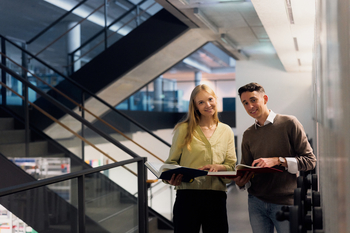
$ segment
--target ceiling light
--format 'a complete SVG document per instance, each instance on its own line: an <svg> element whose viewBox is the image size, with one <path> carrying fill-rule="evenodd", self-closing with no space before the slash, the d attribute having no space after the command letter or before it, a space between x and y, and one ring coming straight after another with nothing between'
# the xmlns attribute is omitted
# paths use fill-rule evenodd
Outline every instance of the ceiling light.
<svg viewBox="0 0 350 233"><path fill-rule="evenodd" d="M289 19L291 24L294 24L294 19L292 10L291 1L292 0L286 0L287 14L288 12Z"/></svg>
<svg viewBox="0 0 350 233"><path fill-rule="evenodd" d="M189 5L188 0L178 0L184 5L188 5L188 3Z"/></svg>
<svg viewBox="0 0 350 233"><path fill-rule="evenodd" d="M209 28L218 35L219 31L216 25L209 20L207 18L202 12L200 9L196 8L194 8L193 11L194 15L200 20Z"/></svg>
<svg viewBox="0 0 350 233"><path fill-rule="evenodd" d="M295 49L296 51L300 51L299 50L298 42L296 37L293 38Z"/></svg>

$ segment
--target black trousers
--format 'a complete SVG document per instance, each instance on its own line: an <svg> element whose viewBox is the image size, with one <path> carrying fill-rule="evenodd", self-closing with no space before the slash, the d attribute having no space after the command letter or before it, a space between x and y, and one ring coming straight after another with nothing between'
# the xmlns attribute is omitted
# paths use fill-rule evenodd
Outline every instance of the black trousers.
<svg viewBox="0 0 350 233"><path fill-rule="evenodd" d="M201 225L203 233L228 233L228 225L226 203L227 195L225 191L202 190L178 190L176 196L173 212L174 216L174 233L199 233Z"/></svg>

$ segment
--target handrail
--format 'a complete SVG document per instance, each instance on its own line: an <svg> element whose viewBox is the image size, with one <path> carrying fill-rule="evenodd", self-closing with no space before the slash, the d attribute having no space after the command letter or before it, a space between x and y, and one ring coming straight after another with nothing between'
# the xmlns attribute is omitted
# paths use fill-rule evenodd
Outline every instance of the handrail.
<svg viewBox="0 0 350 233"><path fill-rule="evenodd" d="M116 167L123 166L130 163L139 161L143 160L146 161L144 157L137 157L135 158L121 161L101 166L94 168L90 168L79 171L69 173L44 179L30 182L23 184L13 186L6 188L0 189L0 197L7 195L16 193L48 185L60 182L71 179L76 178L79 176L87 175Z"/></svg>
<svg viewBox="0 0 350 233"><path fill-rule="evenodd" d="M76 49L68 54L68 56L70 56L80 50L93 40L103 33L105 29L102 29L93 36L82 44ZM123 18L131 12L139 5L148 0L142 0L142 1L133 7L116 19L110 23L110 25L106 27L109 28L117 22Z"/></svg>
<svg viewBox="0 0 350 233"><path fill-rule="evenodd" d="M102 5L97 8L89 14L75 25L69 29L57 38L52 42L45 47L36 54L35 56L37 56L44 51L53 44L55 43L61 38L65 35L75 27L80 24L84 21L94 13L106 4L104 2ZM109 3L110 0L108 0Z"/></svg>
<svg viewBox="0 0 350 233"><path fill-rule="evenodd" d="M80 2L74 7L69 11L68 11L63 15L52 23L39 33L31 39L25 43L30 44L38 38L52 27L54 26L64 18L74 11L74 10L87 1L88 0L83 0Z"/></svg>
<svg viewBox="0 0 350 233"><path fill-rule="evenodd" d="M145 127L128 116L116 109L105 101L78 83L74 80L69 77L66 76L52 67L42 60L40 58L36 57L36 61L37 60L44 65L62 77L88 94L93 97L106 106L111 110L117 113L140 128L160 141L164 144L170 147L171 145L163 139L156 135ZM1 38L10 43L17 48L24 52L33 57L35 57L36 56L32 54L5 37L1 35L0 34L0 38Z"/></svg>
<svg viewBox="0 0 350 233"><path fill-rule="evenodd" d="M116 140L100 130L95 127L89 122L78 115L71 110L66 107L61 105L61 104L31 83L25 79L21 77L13 71L7 67L0 63L0 68L4 70L12 76L19 80L48 100L57 107L59 108L73 117L77 120L81 122L88 127L101 136L127 153L131 156L135 158L139 156L128 148ZM1 85L5 85L5 84L1 82Z"/></svg>
<svg viewBox="0 0 350 233"><path fill-rule="evenodd" d="M39 111L46 116L64 128L83 141L88 144L102 154L110 159L114 162L116 162L118 161L111 157L106 153L97 147L92 143L72 130L70 128L59 121L51 115L33 103L29 101L28 102L28 103ZM25 97L22 96L11 88L7 86L7 85L0 81L0 85L8 89L13 93L19 97L24 101L25 101ZM126 167L124 168L127 170L136 176L138 175L130 169Z"/></svg>
<svg viewBox="0 0 350 233"><path fill-rule="evenodd" d="M133 159L127 160L112 164L101 166L97 168L92 168L81 171L74 172L67 174L62 175L41 180L35 181L0 189L0 197L16 193L33 189L60 182L71 179L77 178L78 182L78 222L77 227L80 233L86 232L86 225L85 216L86 212L85 203L85 175L99 172L103 170L114 168L119 166L123 166L130 163L137 162L137 168L139 176L137 181L139 194L137 198L138 200L137 204L138 212L138 227L140 233L144 233L148 232L148 219L147 188L145 184L146 170L144 163L147 159L143 157L139 157Z"/></svg>
<svg viewBox="0 0 350 233"><path fill-rule="evenodd" d="M125 138L132 142L139 147L147 152L154 157L163 162L165 162L164 161L141 145L133 140L122 132L104 120L93 113L82 105L78 103L56 88L46 82L30 71L24 67L20 65L7 56L1 52L0 53L3 57L4 56L18 66L23 70L29 73L35 77L37 79L44 83L58 93L74 104L81 109L85 110L87 112L110 128L122 135ZM56 120L54 120L54 121L62 126L61 123ZM35 108L39 109L39 107L35 105ZM76 135L74 131L74 134L79 137L81 136L77 134ZM18 94L11 90L14 93L20 97ZM108 157L104 152L103 154ZM53 118L51 115L49 118ZM2 83L1 85L6 85ZM38 111L43 111L42 109ZM33 103L30 104L34 105ZM9 86L8 89L10 89Z"/></svg>
<svg viewBox="0 0 350 233"><path fill-rule="evenodd" d="M60 144L60 143L34 126L30 125L28 129L36 135L41 136L39 137L45 141L47 141L56 148L60 149L60 153L62 153L67 157L71 158L72 159L81 161L82 159L78 157L78 156L68 149ZM14 118L14 119L22 124L24 124L24 119L17 113L10 108L3 106L0 105L0 109L4 110L7 113ZM83 169L91 167L89 164L84 162L82 166L81 165L82 169ZM1 153L0 151L0 155L1 157Z"/></svg>
<svg viewBox="0 0 350 233"><path fill-rule="evenodd" d="M144 10L136 15L127 22L122 25L118 30L112 33L108 36L108 38L112 36L125 26L128 24L137 17L141 15L156 4L156 2L149 6ZM73 63L77 61L86 55L86 54L90 52L98 46L104 42L104 40L101 40L101 41L91 48L77 59L78 60L73 61ZM80 51L79 50L79 49L74 50L74 52ZM72 56L73 52L71 53L67 54L71 56ZM68 64L68 66L73 66L72 62L71 64ZM141 5L145 0L138 4L139 5ZM112 26L115 22L112 24L111 22L110 26ZM83 46L78 47L81 49Z"/></svg>

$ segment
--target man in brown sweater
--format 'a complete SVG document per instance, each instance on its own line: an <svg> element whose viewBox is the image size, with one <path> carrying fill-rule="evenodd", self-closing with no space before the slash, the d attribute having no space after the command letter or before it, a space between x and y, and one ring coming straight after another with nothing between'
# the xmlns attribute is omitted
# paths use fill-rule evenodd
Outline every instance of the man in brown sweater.
<svg viewBox="0 0 350 233"><path fill-rule="evenodd" d="M314 169L316 164L316 158L306 136L303 127L296 117L292 116L277 114L267 108L268 97L263 87L256 83L250 83L238 89L241 101L248 114L255 119L255 123L244 132L242 142L242 156L241 163L253 166L266 167L273 167L277 166L284 171L281 173L273 173L257 174L247 173L242 177L238 177L234 179L237 185L242 189L248 189L248 204L250 221L253 233L273 233L275 227L278 233L289 233L289 222L285 221L281 222L276 220L276 213L285 205L293 205L293 199L294 189L297 188L297 175L298 171L306 171Z"/></svg>

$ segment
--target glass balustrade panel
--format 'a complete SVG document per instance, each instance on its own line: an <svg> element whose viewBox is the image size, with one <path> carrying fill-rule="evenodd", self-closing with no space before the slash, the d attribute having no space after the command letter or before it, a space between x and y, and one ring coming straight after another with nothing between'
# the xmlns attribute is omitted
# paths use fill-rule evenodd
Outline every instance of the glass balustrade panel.
<svg viewBox="0 0 350 233"><path fill-rule="evenodd" d="M85 199L86 216L101 226L108 232L118 233L127 232L136 232L138 224L137 185L137 177L132 173L128 169L136 170L137 163L126 165L127 169L120 167L110 169L89 175L86 175L85 180ZM87 224L86 232L96 232L92 226L90 228Z"/></svg>
<svg viewBox="0 0 350 233"><path fill-rule="evenodd" d="M19 192L15 194L0 197L0 204L3 208L2 213L6 213L3 220L5 220L7 225L10 229L14 229L18 232L42 232L59 231L63 233L78 232L78 212L76 203L78 199L77 183L75 179L68 181L60 182L56 184L33 189L26 191ZM87 218L87 224L93 224L97 227L100 227L95 223L91 222L91 220Z"/></svg>

